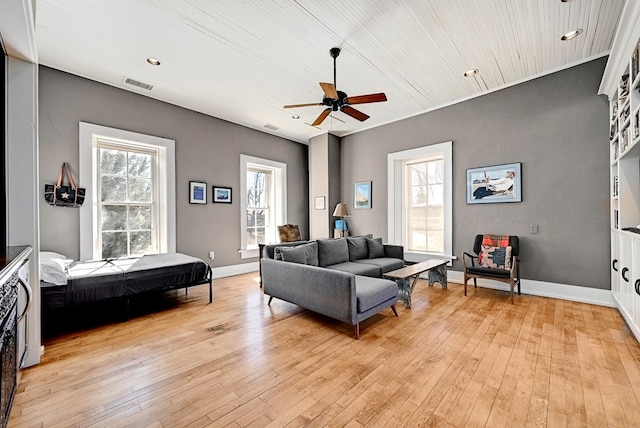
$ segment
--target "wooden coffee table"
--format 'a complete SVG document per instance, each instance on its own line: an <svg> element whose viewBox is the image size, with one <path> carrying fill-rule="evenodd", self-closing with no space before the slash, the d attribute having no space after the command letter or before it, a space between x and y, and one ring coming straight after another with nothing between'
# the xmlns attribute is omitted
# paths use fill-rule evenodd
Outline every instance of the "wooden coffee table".
<svg viewBox="0 0 640 428"><path fill-rule="evenodd" d="M403 302L406 308L411 308L411 295L414 289L420 274L428 271L428 280L429 286L433 286L434 282L439 282L444 290L447 288L447 277L446 266L450 261L438 259L430 259L425 261L420 262L395 270L385 273L383 277L395 280L398 286L399 292L399 297Z"/></svg>

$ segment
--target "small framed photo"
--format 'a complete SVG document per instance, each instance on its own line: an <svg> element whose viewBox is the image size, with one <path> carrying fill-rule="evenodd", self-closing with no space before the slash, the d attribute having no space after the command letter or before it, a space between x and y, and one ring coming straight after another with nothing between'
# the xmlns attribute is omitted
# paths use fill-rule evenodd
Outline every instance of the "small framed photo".
<svg viewBox="0 0 640 428"><path fill-rule="evenodd" d="M323 196L316 196L315 199L315 209L318 210L324 210L325 208L325 197Z"/></svg>
<svg viewBox="0 0 640 428"><path fill-rule="evenodd" d="M230 187L212 186L213 194L213 198L212 203L221 203L232 204L232 190Z"/></svg>
<svg viewBox="0 0 640 428"><path fill-rule="evenodd" d="M206 182L194 181L189 181L189 204L207 204L207 186Z"/></svg>
<svg viewBox="0 0 640 428"><path fill-rule="evenodd" d="M522 201L522 182L521 163L508 164L475 168L467 169L467 204L505 203Z"/></svg>
<svg viewBox="0 0 640 428"><path fill-rule="evenodd" d="M354 209L371 209L371 191L372 181L364 181L362 182L356 182L354 186Z"/></svg>

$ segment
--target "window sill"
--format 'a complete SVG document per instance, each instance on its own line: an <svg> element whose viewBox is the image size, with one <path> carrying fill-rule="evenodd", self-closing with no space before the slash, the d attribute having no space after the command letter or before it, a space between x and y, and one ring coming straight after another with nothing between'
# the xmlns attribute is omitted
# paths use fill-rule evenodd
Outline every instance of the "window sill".
<svg viewBox="0 0 640 428"><path fill-rule="evenodd" d="M257 248L253 248L251 249L243 249L239 250L240 256L241 254L241 259L254 258L260 257L259 256L259 249Z"/></svg>

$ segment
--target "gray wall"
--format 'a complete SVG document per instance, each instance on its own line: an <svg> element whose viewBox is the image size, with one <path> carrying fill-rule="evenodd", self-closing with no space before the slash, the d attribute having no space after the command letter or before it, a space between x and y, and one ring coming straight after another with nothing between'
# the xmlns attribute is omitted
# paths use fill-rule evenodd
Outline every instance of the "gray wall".
<svg viewBox="0 0 640 428"><path fill-rule="evenodd" d="M608 101L597 93L607 58L601 58L594 61L438 110L346 137L342 141L342 197L353 207L353 184L357 181L372 180L372 210L353 210L350 225L353 234L370 233L387 238L387 192L386 157L387 153L453 140L453 254L460 258L463 251L471 251L473 236L480 233L518 234L521 238L522 277L528 279L606 289L610 289L609 266L610 243L609 201ZM466 168L522 162L523 202L519 203L466 205ZM539 234L529 234L531 224L539 224ZM459 259L452 269L463 270ZM364 153L368 162L362 162Z"/></svg>
<svg viewBox="0 0 640 428"><path fill-rule="evenodd" d="M44 184L56 180L62 161L69 161L77 178L79 152L78 123L82 121L176 140L177 250L207 260L209 250L215 250L216 258L211 264L215 267L233 265L257 260L253 259L242 260L238 252L240 245L240 164L239 155L245 154L287 163L288 222L300 225L303 236L308 232L308 187L307 146L146 97L45 67L40 67L39 92L40 189L44 189ZM41 201L40 219L41 233L41 249L59 252L75 259L79 258L79 215L77 210L49 206ZM233 190L233 204L189 205L188 200L188 180L201 180L208 183L208 202L211 202L211 185L230 186Z"/></svg>

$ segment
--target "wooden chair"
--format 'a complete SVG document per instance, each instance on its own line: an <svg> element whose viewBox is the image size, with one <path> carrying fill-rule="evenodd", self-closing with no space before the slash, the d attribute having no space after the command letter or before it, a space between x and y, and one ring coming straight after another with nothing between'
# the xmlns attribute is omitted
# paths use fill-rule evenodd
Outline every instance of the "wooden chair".
<svg viewBox="0 0 640 428"><path fill-rule="evenodd" d="M300 230L298 225L288 224L284 224L286 225L278 226L279 237L281 242L293 242L301 240Z"/></svg>
<svg viewBox="0 0 640 428"><path fill-rule="evenodd" d="M508 239L508 246L511 247L509 260L511 265L508 268L495 266L489 267L490 263L485 263L476 265L482 252L485 257L487 252L494 251L486 246L483 250L483 242L485 235L476 235L474 241L473 250L475 255L465 252L463 253L464 283L464 295L467 296L467 283L469 279L473 279L474 284L474 288L477 288L477 278L484 278L504 282L510 285L510 295L511 303L514 304L514 289L517 284L518 294L521 295L521 290L519 265L520 261L517 256L519 255L519 240L518 236L511 235ZM488 246L494 248L501 248L497 251L506 251L506 247L500 246Z"/></svg>

